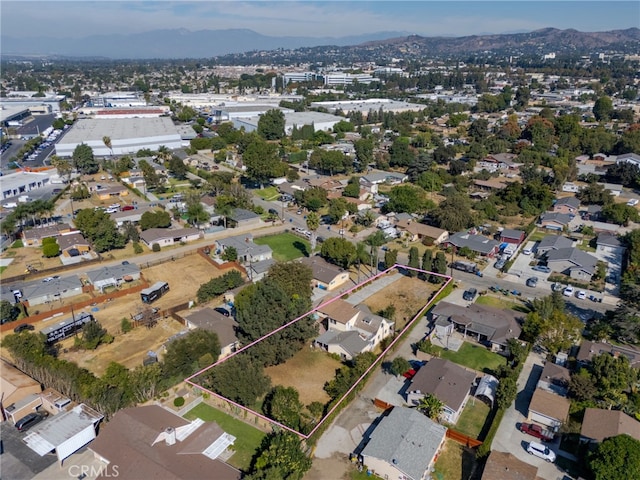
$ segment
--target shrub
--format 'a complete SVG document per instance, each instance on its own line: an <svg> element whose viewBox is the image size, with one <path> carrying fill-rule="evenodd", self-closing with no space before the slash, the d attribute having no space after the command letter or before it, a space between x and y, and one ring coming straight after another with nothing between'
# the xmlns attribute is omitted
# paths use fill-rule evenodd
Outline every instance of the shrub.
<svg viewBox="0 0 640 480"><path fill-rule="evenodd" d="M59 245L54 241L54 243L52 243L44 244L42 248L43 255L48 258L50 258L55 257L59 255L60 251Z"/></svg>
<svg viewBox="0 0 640 480"><path fill-rule="evenodd" d="M130 321L125 317L121 319L121 331L125 334L131 331L133 328L132 322Z"/></svg>
<svg viewBox="0 0 640 480"><path fill-rule="evenodd" d="M157 243L153 243L152 246L152 250L153 252L157 252L161 251L161 248L159 244Z"/></svg>
<svg viewBox="0 0 640 480"><path fill-rule="evenodd" d="M135 254L140 254L144 252L143 248L140 244L139 242L134 242L133 245L133 249Z"/></svg>
<svg viewBox="0 0 640 480"><path fill-rule="evenodd" d="M180 396L181 397L176 397L173 402L174 406L177 407L181 407L185 404L185 400L184 397Z"/></svg>

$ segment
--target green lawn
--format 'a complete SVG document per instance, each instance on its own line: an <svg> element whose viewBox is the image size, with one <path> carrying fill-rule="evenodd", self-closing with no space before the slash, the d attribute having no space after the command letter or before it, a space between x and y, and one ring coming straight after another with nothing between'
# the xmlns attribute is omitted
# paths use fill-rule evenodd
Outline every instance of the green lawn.
<svg viewBox="0 0 640 480"><path fill-rule="evenodd" d="M507 297L502 298L489 295L482 295L477 298L475 303L494 307L504 309L512 309L520 311L522 304L519 302L512 301L508 298L515 298L511 294Z"/></svg>
<svg viewBox="0 0 640 480"><path fill-rule="evenodd" d="M465 407L456 425L452 427L452 428L473 438L478 438L483 428L490 411L490 407L485 403L475 398L471 398Z"/></svg>
<svg viewBox="0 0 640 480"><path fill-rule="evenodd" d="M432 347L438 352L440 357L481 372L490 373L494 372L498 366L506 363L506 358L496 353L491 352L486 347L466 342L464 342L460 349L456 352L435 346Z"/></svg>
<svg viewBox="0 0 640 480"><path fill-rule="evenodd" d="M254 190L254 193L265 200L270 201L277 199L280 195L276 187L272 186L268 187Z"/></svg>
<svg viewBox="0 0 640 480"><path fill-rule="evenodd" d="M4 272L7 268L7 266L0 266L0 274Z"/></svg>
<svg viewBox="0 0 640 480"><path fill-rule="evenodd" d="M18 239L9 247L12 248L21 248L24 246L22 240Z"/></svg>
<svg viewBox="0 0 640 480"><path fill-rule="evenodd" d="M465 478L470 478L472 472L476 463L475 456L472 450L466 448L450 439L447 439L443 450L434 465L434 473L430 476L435 480L459 480Z"/></svg>
<svg viewBox="0 0 640 480"><path fill-rule="evenodd" d="M254 243L261 245L268 245L273 251L273 258L278 261L288 261L305 256L310 256L310 243L307 241L291 233L283 233L281 234L256 238L255 237Z"/></svg>
<svg viewBox="0 0 640 480"><path fill-rule="evenodd" d="M527 240L528 241L539 241L543 239L548 233L544 231L540 230L536 230Z"/></svg>
<svg viewBox="0 0 640 480"><path fill-rule="evenodd" d="M236 437L233 447L236 453L230 458L228 463L237 468L245 472L249 471L251 460L266 435L265 433L202 402L184 415L186 419L191 420L198 418L207 421L214 421L226 432Z"/></svg>

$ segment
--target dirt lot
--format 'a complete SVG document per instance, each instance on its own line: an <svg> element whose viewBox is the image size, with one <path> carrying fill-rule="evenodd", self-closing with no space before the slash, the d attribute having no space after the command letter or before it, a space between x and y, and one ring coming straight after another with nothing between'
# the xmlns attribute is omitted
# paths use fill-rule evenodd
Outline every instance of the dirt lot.
<svg viewBox="0 0 640 480"><path fill-rule="evenodd" d="M415 315L426 303L432 291L436 291L441 285L432 284L419 279L403 276L401 278L385 288L381 291L369 297L364 303L375 313L386 308L390 305L394 305L396 309L396 314L394 319L396 322L396 332L405 327L407 321L411 320Z"/></svg>
<svg viewBox="0 0 640 480"><path fill-rule="evenodd" d="M287 387L295 387L298 392L301 403L308 405L315 400L324 404L329 401L329 397L323 389L324 384L335 377L335 370L341 366L340 362L334 359L322 351L305 348L299 352L292 358L283 364L266 368L265 373L271 378L273 386L280 385Z"/></svg>
<svg viewBox="0 0 640 480"><path fill-rule="evenodd" d="M97 320L116 338L113 344L99 347L95 352L69 352L62 357L75 361L100 376L110 361L117 361L130 368L141 364L143 358L149 350L156 351L166 339L184 328L181 324L170 318L159 322L156 327L149 329L141 327L123 336L120 330L122 318L128 318L139 311L143 306L138 293L119 298L94 306L100 310L92 312ZM171 290L152 305L163 310L194 299L199 285L224 273L211 265L198 255L194 254L189 256L143 270L144 277L152 284L157 281L168 281ZM68 349L73 343L69 339L62 347ZM38 325L38 329L47 326L43 322L42 327Z"/></svg>

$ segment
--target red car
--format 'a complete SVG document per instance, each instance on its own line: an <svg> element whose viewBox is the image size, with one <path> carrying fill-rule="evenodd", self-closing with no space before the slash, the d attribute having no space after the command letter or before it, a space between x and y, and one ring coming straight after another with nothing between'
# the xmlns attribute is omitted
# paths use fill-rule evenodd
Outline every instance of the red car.
<svg viewBox="0 0 640 480"><path fill-rule="evenodd" d="M524 433L528 434L546 442L550 442L554 440L555 433L544 429L540 426L535 424L521 423L519 430Z"/></svg>
<svg viewBox="0 0 640 480"><path fill-rule="evenodd" d="M415 375L416 374L416 370L415 369L411 369L402 374L404 377L408 379L412 379Z"/></svg>
<svg viewBox="0 0 640 480"><path fill-rule="evenodd" d="M133 210L136 208L132 205L126 205L121 208L121 211L126 211Z"/></svg>

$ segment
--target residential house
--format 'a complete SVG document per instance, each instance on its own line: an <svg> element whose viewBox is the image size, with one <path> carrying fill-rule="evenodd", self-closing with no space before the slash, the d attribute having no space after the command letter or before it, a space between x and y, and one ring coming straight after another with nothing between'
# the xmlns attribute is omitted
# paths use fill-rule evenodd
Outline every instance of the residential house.
<svg viewBox="0 0 640 480"><path fill-rule="evenodd" d="M41 456L54 452L60 464L67 458L96 438L97 426L103 418L102 414L84 404L80 404L51 416L29 430L22 440L32 450Z"/></svg>
<svg viewBox="0 0 640 480"><path fill-rule="evenodd" d="M356 306L338 298L318 308L317 312L321 326L326 331L314 340L315 345L330 352L339 354L346 359L353 359L353 348L356 343L360 349L356 354L371 351L385 338L393 334L394 328L393 322L371 312L367 306L363 304ZM357 342L352 334L339 336L334 332L351 332L355 331L363 342ZM342 345L339 341L346 341L349 345Z"/></svg>
<svg viewBox="0 0 640 480"><path fill-rule="evenodd" d="M144 213L149 212L155 213L161 211L154 207L141 207L130 210L120 211L110 214L110 218L115 222L118 227L122 227L125 223L129 222L135 224L139 223Z"/></svg>
<svg viewBox="0 0 640 480"><path fill-rule="evenodd" d="M364 175L360 179L360 183L365 186L377 185L385 183L392 185L397 185L405 182L409 179L408 175L402 173L374 170L373 170Z"/></svg>
<svg viewBox="0 0 640 480"><path fill-rule="evenodd" d="M574 183L570 182L565 182L562 187L562 191L564 192L571 193L577 193L581 190L580 186Z"/></svg>
<svg viewBox="0 0 640 480"><path fill-rule="evenodd" d="M320 188L324 190L328 193L333 192L342 192L345 186L342 182L334 178L327 176L319 176L312 178L307 179L306 181L311 188Z"/></svg>
<svg viewBox="0 0 640 480"><path fill-rule="evenodd" d="M113 187L97 189L95 192L99 200L104 201L108 201L113 199L117 197L123 197L129 195L129 191L124 185L118 185Z"/></svg>
<svg viewBox="0 0 640 480"><path fill-rule="evenodd" d="M91 249L90 242L84 238L82 234L78 232L73 232L75 233L64 234L57 237L57 241L62 256L69 257L76 257L88 253Z"/></svg>
<svg viewBox="0 0 640 480"><path fill-rule="evenodd" d="M573 247L573 240L561 235L547 235L542 238L538 244L536 251L536 256L543 256L552 251L567 248Z"/></svg>
<svg viewBox="0 0 640 480"><path fill-rule="evenodd" d="M232 212L227 218L227 227L236 228L241 228L250 227L255 228L263 225L263 221L261 220L260 215L248 210L244 209L236 208Z"/></svg>
<svg viewBox="0 0 640 480"><path fill-rule="evenodd" d="M499 250L500 243L497 241L487 237L466 232L457 232L449 237L445 242L445 246L453 246L458 249L466 247L478 255L489 257L493 257Z"/></svg>
<svg viewBox="0 0 640 480"><path fill-rule="evenodd" d="M466 307L441 300L431 311L432 319L435 326L445 327L452 326L466 337L471 337L480 343L487 346L493 351L508 354L507 341L513 338L517 339L521 332L520 322L523 320L522 315L514 311L474 303Z"/></svg>
<svg viewBox="0 0 640 480"><path fill-rule="evenodd" d="M547 262L547 266L556 272L564 273L577 280L590 281L593 275L596 271L597 262L597 258L592 255L577 248L572 247L549 251L546 255Z"/></svg>
<svg viewBox="0 0 640 480"><path fill-rule="evenodd" d="M46 282L39 280L27 283L22 283L18 289L22 293L21 301L29 306L33 306L57 302L61 302L63 298L68 298L82 294L82 283L80 279L76 274L63 277L55 278L50 281Z"/></svg>
<svg viewBox="0 0 640 480"><path fill-rule="evenodd" d="M492 179L486 180L477 179L473 181L473 185L478 188L485 191L497 191L502 190L508 186L508 184L506 181L496 178L490 178Z"/></svg>
<svg viewBox="0 0 640 480"><path fill-rule="evenodd" d="M42 403L39 400L39 394L42 389L40 383L33 379L4 360L0 360L0 411L2 414L0 421L4 421L11 418L13 423L33 411Z"/></svg>
<svg viewBox="0 0 640 480"><path fill-rule="evenodd" d="M445 442L447 428L434 422L424 415L413 409L394 407L388 415L384 416L370 435L365 447L360 454L362 463L369 470L380 478L414 480L422 480L429 477L436 460Z"/></svg>
<svg viewBox="0 0 640 480"><path fill-rule="evenodd" d="M250 262L248 266L245 266L248 275L250 280L254 282L258 281L264 278L267 274L272 266L277 263L275 259L271 258L256 262Z"/></svg>
<svg viewBox="0 0 640 480"><path fill-rule="evenodd" d="M599 443L608 438L623 434L629 435L640 442L640 422L621 411L595 408L586 408L584 414L580 436L581 442Z"/></svg>
<svg viewBox="0 0 640 480"><path fill-rule="evenodd" d="M134 189L144 192L146 188L146 182L142 174L137 175L133 174L135 175L121 176L120 178L124 183L130 186Z"/></svg>
<svg viewBox="0 0 640 480"><path fill-rule="evenodd" d="M544 228L552 230L562 230L567 227L573 218L571 215L564 213L546 212L540 215L538 225Z"/></svg>
<svg viewBox="0 0 640 480"><path fill-rule="evenodd" d="M444 421L455 425L468 399L470 390L476 379L476 374L448 360L434 357L419 369L412 379L407 391L407 403L415 407L427 393L433 395L445 404L440 418Z"/></svg>
<svg viewBox="0 0 640 480"><path fill-rule="evenodd" d="M495 172L499 170L517 170L521 164L515 163L514 160L518 157L514 154L506 153L501 153L499 154L491 154L476 163L476 168L486 170L490 172Z"/></svg>
<svg viewBox="0 0 640 480"><path fill-rule="evenodd" d="M140 268L135 264L129 263L127 264L118 264L110 266L101 267L87 272L86 276L89 282L96 290L103 291L109 287L116 287L125 282L139 280L141 276Z"/></svg>
<svg viewBox="0 0 640 480"><path fill-rule="evenodd" d="M238 480L242 477L240 472L223 461L227 449L235 443L235 437L226 433L215 422L207 422L197 419L190 422L164 408L154 405L130 408L118 411L102 429L98 438L91 443L89 448L99 460L106 465L105 471L109 472L111 467L117 466L118 478L122 480L134 480L155 478L166 480L189 480L199 478L214 478L218 480Z"/></svg>
<svg viewBox="0 0 640 480"><path fill-rule="evenodd" d="M192 329L196 328L213 332L217 334L221 348L219 355L220 358L226 357L237 350L240 344L237 335L238 324L232 316L225 316L211 308L207 307L192 313L185 317L185 323L188 328Z"/></svg>
<svg viewBox="0 0 640 480"><path fill-rule="evenodd" d="M236 249L238 261L242 263L251 263L264 261L272 258L272 249L267 245L258 245L253 242L253 236L249 233L235 236L217 240L215 242L216 254L221 255L227 248L232 247Z"/></svg>
<svg viewBox="0 0 640 480"><path fill-rule="evenodd" d="M576 197L571 196L569 197L564 197L559 199L553 204L552 211L555 213L567 214L572 215L576 215L580 207L580 200Z"/></svg>
<svg viewBox="0 0 640 480"><path fill-rule="evenodd" d="M522 461L510 453L500 452L496 450L492 450L487 459L482 475L481 480L542 480L538 476L538 468Z"/></svg>
<svg viewBox="0 0 640 480"><path fill-rule="evenodd" d="M404 233L405 238L412 242L419 241L434 245L439 245L448 240L449 236L448 231L421 223L414 220L400 220L395 225L396 229Z"/></svg>
<svg viewBox="0 0 640 480"><path fill-rule="evenodd" d="M616 163L629 163L636 166L640 167L640 155L639 155L635 153L625 153L627 154L618 155L616 159Z"/></svg>
<svg viewBox="0 0 640 480"><path fill-rule="evenodd" d="M602 205L588 205L586 209L582 213L582 220L597 221L601 218L602 212Z"/></svg>
<svg viewBox="0 0 640 480"><path fill-rule="evenodd" d="M602 255L607 254L611 254L617 257L620 257L624 254L625 248L618 236L611 233L606 232L598 235L596 242L597 246L596 251Z"/></svg>
<svg viewBox="0 0 640 480"><path fill-rule="evenodd" d="M605 191L610 191L611 195L615 197L620 196L623 191L623 185L619 184L607 183L603 183L603 184Z"/></svg>
<svg viewBox="0 0 640 480"><path fill-rule="evenodd" d="M560 429L561 425L567 420L569 412L570 404L569 399L540 388L536 388L530 402L527 418L527 421L537 423L543 425L556 432Z"/></svg>
<svg viewBox="0 0 640 480"><path fill-rule="evenodd" d="M627 345L616 345L600 342L592 342L587 340L583 340L576 356L576 360L580 365L585 366L589 364L594 356L606 353L615 356L626 356L631 366L636 369L640 368L640 350L639 350Z"/></svg>
<svg viewBox="0 0 640 480"><path fill-rule="evenodd" d="M153 244L158 244L160 247L173 245L177 243L186 243L203 238L203 234L200 230L192 228L178 229L151 228L144 231L140 234L140 238L147 247L152 248Z"/></svg>
<svg viewBox="0 0 640 480"><path fill-rule="evenodd" d="M566 368L560 365L558 365L552 362L547 362L544 367L540 378L537 385L538 388L554 393L561 396L567 396L570 379L570 371Z"/></svg>
<svg viewBox="0 0 640 480"><path fill-rule="evenodd" d="M312 271L312 282L314 288L331 291L345 284L349 279L349 271L341 268L328 262L318 255L310 257L306 257L301 260L302 263L310 267Z"/></svg>
<svg viewBox="0 0 640 480"><path fill-rule="evenodd" d="M25 229L22 232L23 245L29 247L38 247L42 246L42 240L46 238L54 238L66 233L77 231L76 229L65 223L60 223L58 224L50 225L38 227L37 228Z"/></svg>
<svg viewBox="0 0 640 480"><path fill-rule="evenodd" d="M509 243L519 245L525 240L526 234L524 231L513 229L505 229L500 232L500 242L505 243Z"/></svg>

